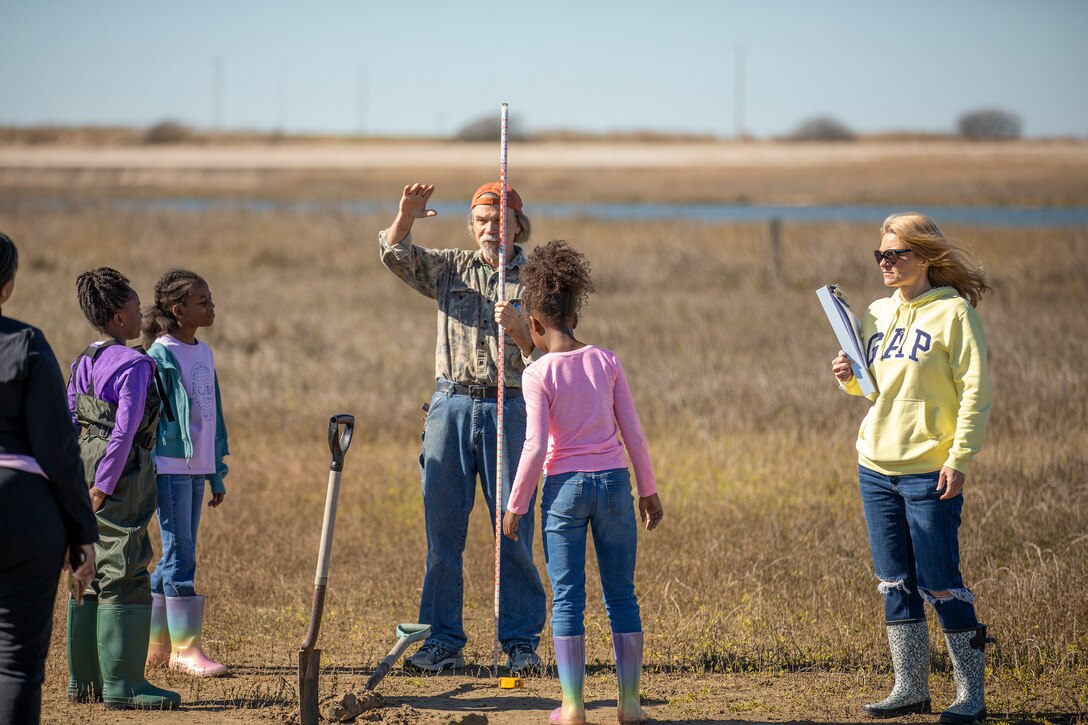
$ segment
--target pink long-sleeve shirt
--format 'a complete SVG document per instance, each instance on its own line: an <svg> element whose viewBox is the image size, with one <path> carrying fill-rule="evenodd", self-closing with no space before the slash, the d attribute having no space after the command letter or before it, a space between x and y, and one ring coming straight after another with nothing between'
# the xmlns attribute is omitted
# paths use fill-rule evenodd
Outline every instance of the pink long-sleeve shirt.
<svg viewBox="0 0 1088 725"><path fill-rule="evenodd" d="M621 363L612 351L588 345L570 352L548 353L527 367L522 376L522 393L525 400L527 420L526 437L508 507L514 513L525 514L541 473L552 475L577 471L594 472L627 467L628 453L634 472L638 494L643 497L656 493L657 489L647 444Z"/></svg>

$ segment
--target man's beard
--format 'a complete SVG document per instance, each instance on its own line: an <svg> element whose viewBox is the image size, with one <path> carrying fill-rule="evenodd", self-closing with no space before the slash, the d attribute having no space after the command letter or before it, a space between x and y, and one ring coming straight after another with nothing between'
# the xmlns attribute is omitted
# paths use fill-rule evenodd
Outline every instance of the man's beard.
<svg viewBox="0 0 1088 725"><path fill-rule="evenodd" d="M500 241L497 239L492 239L485 238L480 240L481 250L485 257L491 261L497 261L500 257L501 250Z"/></svg>

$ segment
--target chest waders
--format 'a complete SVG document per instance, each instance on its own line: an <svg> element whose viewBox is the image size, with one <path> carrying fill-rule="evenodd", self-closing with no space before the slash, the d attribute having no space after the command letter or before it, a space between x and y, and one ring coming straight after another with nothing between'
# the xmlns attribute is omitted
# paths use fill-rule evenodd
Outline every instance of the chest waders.
<svg viewBox="0 0 1088 725"><path fill-rule="evenodd" d="M69 600L67 619L67 646L69 670L68 700L82 702L101 699L109 709L176 709L180 703L179 694L153 686L143 676L150 629L151 609L150 579L148 569L152 554L148 526L157 504L156 472L153 454L162 398L156 376L146 394L144 412L115 488L96 513L100 537L95 546L96 574L81 605ZM88 489L94 485L97 468L103 458L116 423L117 406L96 396L92 377L86 392L76 394L76 416L83 429L78 438ZM120 342L111 341L99 346L90 346L80 355L94 362L104 349Z"/></svg>

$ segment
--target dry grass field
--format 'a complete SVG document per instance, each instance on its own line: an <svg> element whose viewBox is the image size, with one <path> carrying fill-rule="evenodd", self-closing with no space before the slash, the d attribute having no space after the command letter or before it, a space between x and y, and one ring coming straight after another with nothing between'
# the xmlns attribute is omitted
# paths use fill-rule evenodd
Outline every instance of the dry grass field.
<svg viewBox="0 0 1088 725"><path fill-rule="evenodd" d="M774 275L764 226L539 219L533 239L567 238L592 259L597 288L579 326L580 338L617 350L627 370L652 449L667 515L661 529L641 536L637 582L647 634L644 700L655 719L676 722L857 721L857 705L883 693L892 680L856 481L853 441L866 402L840 394L828 370L836 348L813 292L818 285L839 281L857 307L884 293L869 251L877 245L877 225L785 225L783 275ZM357 691L391 644L394 623L415 619L425 549L418 472L420 405L431 395L434 304L412 292L379 265L375 236L387 217L231 210L194 213L117 208L93 185L45 187L7 170L0 185L0 227L20 244L21 263L16 294L3 313L43 327L61 361L70 361L93 336L75 304L74 276L91 266L112 265L129 275L147 303L157 276L171 266L191 267L209 279L219 317L205 338L215 350L232 440L227 500L203 517L197 588L208 595L207 650L232 667L233 677L205 682L157 671L151 679L182 692L183 713L126 715L66 703L62 602L58 607L45 687L45 722L289 722L297 716L296 653L308 616L328 466L325 426L331 412L354 412L359 426L344 472L322 646L322 697ZM989 706L997 719L1083 721L1088 717L1088 307L1088 229L947 228L983 259L996 291L980 305L990 344L995 400L988 441L968 478L962 539L964 574L999 645L989 651ZM373 716L392 723L460 722L469 713L487 714L490 723L542 722L560 694L554 677L529 679L526 689L507 693L472 669L461 675L423 678L394 673L380 687L391 703ZM486 508L477 506L466 552L467 660L480 666L491 662L491 548ZM592 571L587 622L591 721L612 722L615 697L606 618ZM435 246L471 246L462 219L441 217L417 224L417 241ZM1083 205L1084 171L1057 170L1034 193ZM933 623L935 707L951 701L951 664ZM542 190L561 173L544 171L520 186ZM975 202L996 203L986 181L975 181ZM471 172L457 187L465 197L487 172ZM969 184L954 172L932 183L937 189ZM419 170L375 171L385 181ZM551 660L548 628L541 653ZM801 183L778 174L784 189ZM634 189L637 172L622 179Z"/></svg>

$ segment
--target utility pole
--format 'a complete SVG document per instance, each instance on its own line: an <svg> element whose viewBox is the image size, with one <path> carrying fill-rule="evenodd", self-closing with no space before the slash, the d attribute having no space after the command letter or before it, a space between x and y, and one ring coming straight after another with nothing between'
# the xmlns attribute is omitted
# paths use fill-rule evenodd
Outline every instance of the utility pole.
<svg viewBox="0 0 1088 725"><path fill-rule="evenodd" d="M213 100L213 130L217 132L223 132L224 120L224 62L222 56L216 56L213 60L213 81L212 86Z"/></svg>
<svg viewBox="0 0 1088 725"><path fill-rule="evenodd" d="M744 113L745 93L745 49L743 45L737 45L735 49L734 103L734 123L736 140L743 140L745 133L745 117Z"/></svg>
<svg viewBox="0 0 1088 725"><path fill-rule="evenodd" d="M367 131L368 97L367 70L365 64L360 63L357 69L356 82L357 90L356 105L357 118L356 121L356 131L359 136L365 135Z"/></svg>
<svg viewBox="0 0 1088 725"><path fill-rule="evenodd" d="M285 70L281 68L278 76L277 85L277 112L274 133L280 135L285 134L286 116L287 77Z"/></svg>

